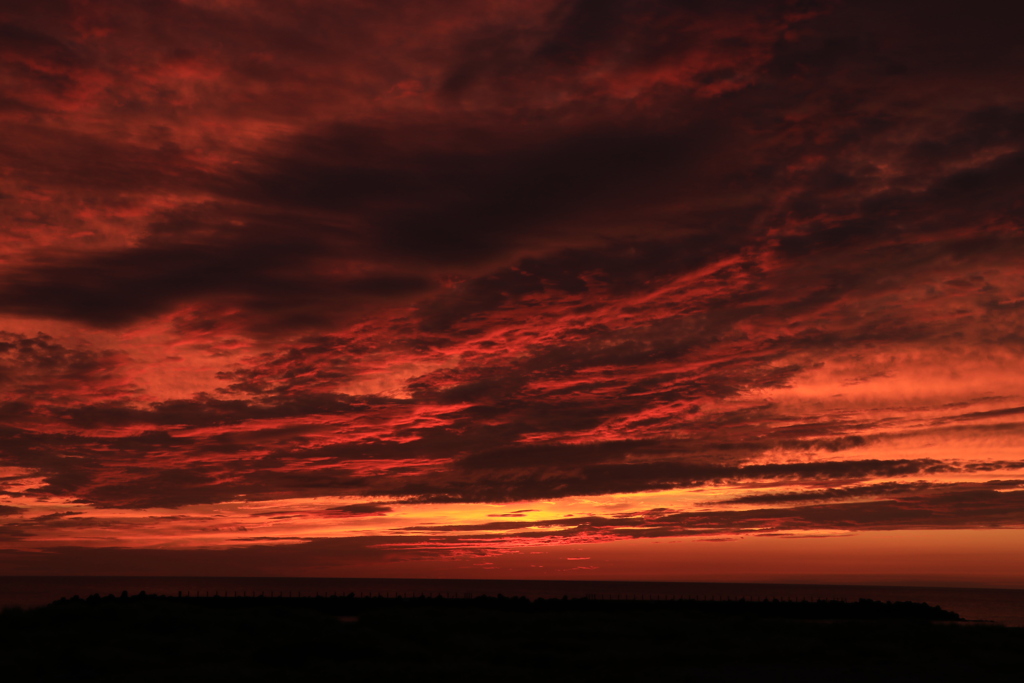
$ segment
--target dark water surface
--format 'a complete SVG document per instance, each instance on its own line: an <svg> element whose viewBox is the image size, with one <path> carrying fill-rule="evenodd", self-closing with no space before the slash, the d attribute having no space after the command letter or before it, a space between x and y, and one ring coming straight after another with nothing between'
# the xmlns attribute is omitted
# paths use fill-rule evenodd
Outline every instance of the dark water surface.
<svg viewBox="0 0 1024 683"><path fill-rule="evenodd" d="M525 596L530 598L573 597L665 599L682 598L715 599L836 599L854 601L863 598L885 601L923 602L956 612L966 619L994 622L1008 626L1024 627L1024 590L1000 589L832 585L588 581L514 581L447 579L287 578L175 577L0 577L0 606L37 607L64 597L146 592L152 594L222 595L310 596L354 593L358 595L444 595L454 597L475 597L481 595Z"/></svg>

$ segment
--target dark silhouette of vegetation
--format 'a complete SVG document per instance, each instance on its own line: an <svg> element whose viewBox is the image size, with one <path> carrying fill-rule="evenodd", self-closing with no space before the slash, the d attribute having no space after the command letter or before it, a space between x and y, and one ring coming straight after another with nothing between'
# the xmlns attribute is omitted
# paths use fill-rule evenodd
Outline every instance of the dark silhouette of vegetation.
<svg viewBox="0 0 1024 683"><path fill-rule="evenodd" d="M431 596L357 596L353 593L346 595L306 597L226 596L206 596L167 598L197 605L215 605L227 609L246 609L264 604L266 600L273 600L276 605L336 616L353 616L384 609L418 610L427 608L474 609L531 614L558 612L577 612L626 613L659 611L696 618L712 618L733 617L832 620L841 619L911 619L945 621L963 621L959 615L936 606L906 601L888 602L865 599L853 602L838 600L765 600L631 599L562 598L556 599L496 596L480 596L468 598L456 598L439 595Z"/></svg>
<svg viewBox="0 0 1024 683"><path fill-rule="evenodd" d="M412 677L450 681L680 680L693 681L1018 681L1020 652L1024 651L1024 629L965 623L951 612L919 603L770 601L630 600L564 599L333 596L327 597L175 597L126 595L67 599L33 610L6 609L0 616L0 656L8 681L207 681L408 680Z"/></svg>

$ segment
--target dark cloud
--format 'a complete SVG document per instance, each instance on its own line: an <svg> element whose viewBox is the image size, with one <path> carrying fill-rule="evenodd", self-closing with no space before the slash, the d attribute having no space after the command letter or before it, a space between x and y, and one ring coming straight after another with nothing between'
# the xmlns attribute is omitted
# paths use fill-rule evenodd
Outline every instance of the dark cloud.
<svg viewBox="0 0 1024 683"><path fill-rule="evenodd" d="M493 514L487 516L489 517L521 517L525 516L525 513L531 512L535 512L538 510L530 509L526 509L522 510L518 510L510 513L498 514Z"/></svg>
<svg viewBox="0 0 1024 683"><path fill-rule="evenodd" d="M1018 415L1024 413L1024 407L1016 407L1003 409L984 411L976 411L959 415L941 420L939 422L976 420L980 418L1003 417Z"/></svg>
<svg viewBox="0 0 1024 683"><path fill-rule="evenodd" d="M41 333L31 336L0 331L0 383L11 385L33 385L34 390L48 391L53 384L102 381L115 370L120 360L119 355L113 352L99 353L91 350L67 348L49 336Z"/></svg>
<svg viewBox="0 0 1024 683"><path fill-rule="evenodd" d="M268 420L304 417L319 414L333 415L371 411L376 407L393 405L397 402L373 397L347 397L334 394L307 392L272 402L257 402L238 399L221 399L208 395L198 395L192 399L167 401L150 404L147 408L138 408L122 402L94 403L88 405L54 411L75 427L89 428L133 425L202 427L236 425L253 420Z"/></svg>
<svg viewBox="0 0 1024 683"><path fill-rule="evenodd" d="M504 502L697 487L728 482L808 482L834 480L859 480L870 477L889 477L953 471L953 466L933 460L868 460L737 466L726 466L668 461L643 463L590 465L561 472L524 467L503 476L484 476L469 480L457 478L445 483L439 476L428 482L407 483L392 491L393 495L412 495L415 502Z"/></svg>
<svg viewBox="0 0 1024 683"><path fill-rule="evenodd" d="M934 485L926 482L904 483L898 483L888 482L886 483L830 489L807 490L784 493L768 493L744 495L726 501L727 503L744 504L787 504L797 502L837 500L841 499L867 497L876 497L915 491L930 488Z"/></svg>
<svg viewBox="0 0 1024 683"><path fill-rule="evenodd" d="M1019 506L1024 498L1024 491L1001 492L970 486L941 490L934 495L914 496L888 501L826 504L767 510L723 512L708 515L692 514L669 515L658 521L664 527L650 531L651 535L673 535L685 530L696 530L704 533L745 531L763 533L768 529L778 532L790 532L817 529L867 530L872 529L937 529L955 527L978 528L1019 525L1021 517ZM631 535L646 535L645 532L632 532Z"/></svg>
<svg viewBox="0 0 1024 683"><path fill-rule="evenodd" d="M346 517L357 517L383 515L393 510L391 506L378 503L359 503L325 509L325 512L331 516Z"/></svg>
<svg viewBox="0 0 1024 683"><path fill-rule="evenodd" d="M327 278L311 281L301 270L324 252L316 239L306 242L282 235L259 241L258 228L238 235L223 235L223 242L210 241L200 245L156 245L80 258L69 262L44 265L9 274L5 291L8 312L81 321L102 327L118 326L171 310L183 301L199 299L239 303L257 308L280 324L305 326L323 320L318 312L350 298L349 306L362 306L381 298L388 299L422 292L430 287L424 278L414 275L381 273L345 278Z"/></svg>
<svg viewBox="0 0 1024 683"><path fill-rule="evenodd" d="M217 482L216 469L208 466L187 469L169 468L156 470L140 467L127 468L125 479L121 482L89 487L85 499L91 504L101 508L110 507L137 508L166 507L177 508L185 505L214 503L229 499L236 494L237 488Z"/></svg>
<svg viewBox="0 0 1024 683"><path fill-rule="evenodd" d="M629 442L605 442L592 444L561 444L509 447L471 454L459 460L459 466L470 470L479 469L514 469L544 467L571 467L609 460L619 460L625 457L636 445Z"/></svg>

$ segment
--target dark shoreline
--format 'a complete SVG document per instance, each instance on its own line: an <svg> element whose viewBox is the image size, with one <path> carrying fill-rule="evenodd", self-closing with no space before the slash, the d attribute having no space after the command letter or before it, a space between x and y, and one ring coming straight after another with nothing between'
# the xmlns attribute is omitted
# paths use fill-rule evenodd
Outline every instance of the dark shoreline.
<svg viewBox="0 0 1024 683"><path fill-rule="evenodd" d="M483 595L472 597L457 597L442 594L396 595L334 595L295 597L258 595L191 596L181 592L176 596L139 594L132 597L124 590L120 597L93 595L84 600L77 595L54 602L50 607L60 607L77 603L120 602L138 603L171 602L217 609L248 609L269 607L306 611L333 616L357 616L378 611L457 610L476 610L530 614L557 613L601 613L614 614L662 612L683 618L732 618L822 620L914 620L956 622L967 621L956 613L930 604L907 601L881 601L862 599L853 602L838 600L789 600L769 599L757 600L647 599L569 598L529 598L525 596Z"/></svg>
<svg viewBox="0 0 1024 683"><path fill-rule="evenodd" d="M0 656L13 680L158 681L301 681L334 678L409 681L412 677L448 681L596 680L779 681L1018 681L1024 629L957 621L958 615L921 603L769 601L606 600L582 598L534 599L495 596L474 598L345 596L295 597L122 595L61 600L35 610L9 609L0 613Z"/></svg>
<svg viewBox="0 0 1024 683"><path fill-rule="evenodd" d="M472 597L502 594L541 598L667 599L817 600L840 600L852 603L864 598L885 602L923 602L944 607L971 621L986 621L1024 628L1024 590L986 587L980 588L912 586L879 586L827 584L726 583L551 580L311 578L291 577L255 577L63 576L33 577L0 577L0 607L17 606L28 608L43 606L63 597L113 594L118 595L125 589L134 594L144 591L153 594L177 595L179 591L189 595L257 595L310 596L354 593L358 596L383 595L445 595L449 597Z"/></svg>

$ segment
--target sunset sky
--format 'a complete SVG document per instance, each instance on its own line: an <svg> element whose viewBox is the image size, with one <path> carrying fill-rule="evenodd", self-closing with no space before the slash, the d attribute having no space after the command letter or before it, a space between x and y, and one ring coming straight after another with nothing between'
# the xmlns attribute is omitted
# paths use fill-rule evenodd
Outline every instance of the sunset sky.
<svg viewBox="0 0 1024 683"><path fill-rule="evenodd" d="M6 0L0 7L0 574L112 574L930 582L1024 587L1024 2L701 0Z"/></svg>

